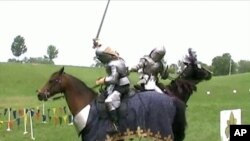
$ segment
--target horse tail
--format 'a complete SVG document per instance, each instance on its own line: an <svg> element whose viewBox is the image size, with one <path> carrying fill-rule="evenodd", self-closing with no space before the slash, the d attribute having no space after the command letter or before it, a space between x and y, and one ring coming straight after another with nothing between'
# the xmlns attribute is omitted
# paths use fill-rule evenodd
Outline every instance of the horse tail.
<svg viewBox="0 0 250 141"><path fill-rule="evenodd" d="M174 141L183 141L185 137L185 131L187 123L186 120L186 116L185 111L186 113L186 107L185 103L176 98L174 98L174 104L176 108L176 112L172 126L174 135Z"/></svg>

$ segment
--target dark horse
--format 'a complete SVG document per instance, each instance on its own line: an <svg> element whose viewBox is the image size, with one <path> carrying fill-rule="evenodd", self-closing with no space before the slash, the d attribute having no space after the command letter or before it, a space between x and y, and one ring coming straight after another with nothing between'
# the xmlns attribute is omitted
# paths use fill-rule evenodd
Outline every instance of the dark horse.
<svg viewBox="0 0 250 141"><path fill-rule="evenodd" d="M82 138L82 140L89 141L122 140L134 138L147 138L159 141L183 141L185 136L186 119L185 112L186 105L177 98L166 95L160 94L154 91L140 92L123 98L122 103L119 109L119 113L120 117L119 122L119 134L111 135L108 134L111 124L110 120L106 116L102 116L102 112L98 106L101 103L98 103L98 94L86 85L84 82L73 76L64 72L64 68L62 68L57 72L53 73L46 84L38 91L38 100L46 100L58 93L63 93L67 102L69 108L74 117L74 122L79 134ZM79 126L78 118L75 117L80 113L83 115Z"/></svg>
<svg viewBox="0 0 250 141"><path fill-rule="evenodd" d="M197 86L196 85L205 80L210 80L212 76L212 72L201 66L198 62L196 53L189 48L188 50L188 54L185 58L184 62L185 68L180 74L178 77L173 80L171 80L170 84L166 85L166 86L161 83L158 84L161 89L167 94L177 97L185 103L187 104L188 101L193 92L197 90Z"/></svg>

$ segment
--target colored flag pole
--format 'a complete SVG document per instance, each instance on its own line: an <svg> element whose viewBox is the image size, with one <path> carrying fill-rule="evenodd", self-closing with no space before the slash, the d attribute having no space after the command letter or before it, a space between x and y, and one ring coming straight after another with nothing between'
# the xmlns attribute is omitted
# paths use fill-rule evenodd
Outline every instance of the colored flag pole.
<svg viewBox="0 0 250 141"><path fill-rule="evenodd" d="M7 123L8 128L7 126L7 131L11 131L10 124L11 124L10 121L11 123L10 118L10 108L8 108L8 125Z"/></svg>
<svg viewBox="0 0 250 141"><path fill-rule="evenodd" d="M45 115L45 108L44 101L42 101L42 114Z"/></svg>
<svg viewBox="0 0 250 141"><path fill-rule="evenodd" d="M42 123L47 123L46 120L45 109L45 105L43 100L42 107Z"/></svg>
<svg viewBox="0 0 250 141"><path fill-rule="evenodd" d="M24 133L22 134L27 134L28 133L27 130L27 115L25 107L23 110L24 110Z"/></svg>
<svg viewBox="0 0 250 141"><path fill-rule="evenodd" d="M29 113L30 119L30 124L31 138L33 140L35 140L33 130L32 118L32 114L30 109Z"/></svg>

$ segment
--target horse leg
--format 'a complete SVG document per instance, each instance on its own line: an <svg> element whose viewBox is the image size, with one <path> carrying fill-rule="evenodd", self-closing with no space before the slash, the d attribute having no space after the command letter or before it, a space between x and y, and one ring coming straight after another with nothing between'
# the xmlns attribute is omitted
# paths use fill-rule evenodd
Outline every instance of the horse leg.
<svg viewBox="0 0 250 141"><path fill-rule="evenodd" d="M176 107L176 113L174 119L173 126L172 124L174 136L174 141L183 141L185 137L185 129L187 124L186 119L185 110L186 112L186 107L185 103L184 103L178 99L176 98L174 99L174 103Z"/></svg>

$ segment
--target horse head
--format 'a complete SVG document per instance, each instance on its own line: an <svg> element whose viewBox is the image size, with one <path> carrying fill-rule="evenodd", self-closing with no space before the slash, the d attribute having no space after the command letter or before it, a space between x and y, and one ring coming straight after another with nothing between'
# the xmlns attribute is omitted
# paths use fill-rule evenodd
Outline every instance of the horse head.
<svg viewBox="0 0 250 141"><path fill-rule="evenodd" d="M62 67L59 71L52 74L49 79L41 89L37 90L38 95L37 95L39 100L42 101L42 100L46 101L51 97L58 93L62 93L63 91L63 85L62 76L64 73L64 67Z"/></svg>
<svg viewBox="0 0 250 141"><path fill-rule="evenodd" d="M198 63L197 58L196 52L192 51L192 50L190 47L188 50L188 54L185 58L184 62L185 68L181 73L178 78L181 79L188 80L194 82L196 84L204 80L210 80L212 76L212 72L202 66Z"/></svg>
<svg viewBox="0 0 250 141"><path fill-rule="evenodd" d="M188 50L188 54L185 58L184 62L185 68L180 74L178 77L171 81L172 82L168 85L166 87L164 91L169 94L179 98L181 100L187 104L187 102L194 91L198 90L197 89L196 85L200 82L204 80L210 80L212 76L212 72L203 67L199 64L198 64L196 52L192 51L192 50L190 47Z"/></svg>

